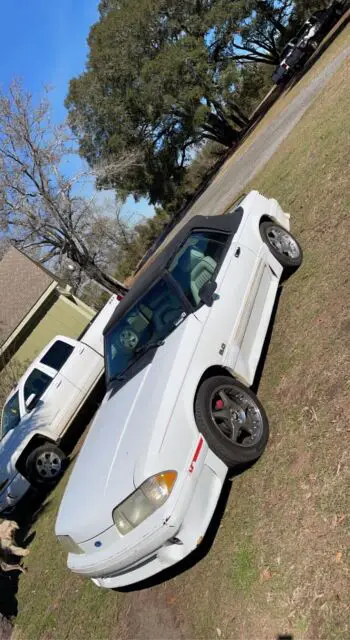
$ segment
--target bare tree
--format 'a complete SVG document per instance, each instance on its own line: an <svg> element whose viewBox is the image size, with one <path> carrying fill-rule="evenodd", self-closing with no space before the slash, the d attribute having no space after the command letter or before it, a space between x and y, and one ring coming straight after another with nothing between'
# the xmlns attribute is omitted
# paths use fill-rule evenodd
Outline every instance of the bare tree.
<svg viewBox="0 0 350 640"><path fill-rule="evenodd" d="M94 196L84 198L81 194L87 191L86 181L91 182L91 172L85 171L72 175L71 167L76 148L71 132L66 125L54 125L51 119L51 111L47 93L39 104L34 104L31 94L24 91L19 82L13 82L7 93L0 92L0 228L19 248L39 258L40 262L55 262L59 269L65 261L72 261L77 271L112 291L123 293L128 289L110 274L107 267L112 253L117 259L120 228L117 219L105 214L96 204ZM98 166L97 178L108 175L109 170L112 174L122 173L138 162L137 154L132 153L109 166Z"/></svg>

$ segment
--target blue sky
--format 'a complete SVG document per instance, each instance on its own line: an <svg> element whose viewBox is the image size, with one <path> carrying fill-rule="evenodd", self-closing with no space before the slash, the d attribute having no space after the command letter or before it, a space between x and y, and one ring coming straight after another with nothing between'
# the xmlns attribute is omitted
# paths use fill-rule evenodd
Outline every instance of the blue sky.
<svg viewBox="0 0 350 640"><path fill-rule="evenodd" d="M98 0L12 0L12 2L2 2L0 28L0 83L4 88L16 76L21 78L26 89L30 90L35 96L39 96L44 85L52 86L51 100L55 119L60 122L66 115L64 103L70 78L83 71L88 50L86 40L90 27L98 18ZM143 215L150 215L153 210L144 200L136 206L130 197L125 206L126 211L136 210Z"/></svg>

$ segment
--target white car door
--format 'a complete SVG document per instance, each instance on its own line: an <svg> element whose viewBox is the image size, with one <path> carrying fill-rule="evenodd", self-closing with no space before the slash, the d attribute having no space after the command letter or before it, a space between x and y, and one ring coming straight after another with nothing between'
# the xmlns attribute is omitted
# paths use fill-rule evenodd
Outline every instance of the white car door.
<svg viewBox="0 0 350 640"><path fill-rule="evenodd" d="M31 369L23 383L22 394L26 415L30 414L31 425L33 429L45 430L51 434L54 439L58 438L62 434L75 411L79 390L67 380L57 371L39 362Z"/></svg>
<svg viewBox="0 0 350 640"><path fill-rule="evenodd" d="M65 350L71 348L71 356L61 365L60 372L65 378L77 387L82 397L86 396L98 378L104 372L104 362L103 357L94 350L82 342L78 342L74 340L64 337Z"/></svg>
<svg viewBox="0 0 350 640"><path fill-rule="evenodd" d="M254 280L254 273L256 266L256 256L253 251L235 241L231 241L231 237L223 232L199 231L191 234L169 267L169 271L181 287L192 305L196 307L195 316L201 322L203 327L198 347L198 358L203 359L203 368L213 363L221 363L234 369L249 318L247 310ZM214 280L217 284L213 305L210 307L203 304L199 298L199 289L210 280Z"/></svg>

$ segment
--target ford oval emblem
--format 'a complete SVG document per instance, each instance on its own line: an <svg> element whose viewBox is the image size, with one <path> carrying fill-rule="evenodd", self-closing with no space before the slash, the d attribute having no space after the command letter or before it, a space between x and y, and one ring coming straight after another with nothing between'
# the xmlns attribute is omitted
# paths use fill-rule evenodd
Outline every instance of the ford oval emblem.
<svg viewBox="0 0 350 640"><path fill-rule="evenodd" d="M98 548L102 546L102 542L100 541L95 541L94 546Z"/></svg>

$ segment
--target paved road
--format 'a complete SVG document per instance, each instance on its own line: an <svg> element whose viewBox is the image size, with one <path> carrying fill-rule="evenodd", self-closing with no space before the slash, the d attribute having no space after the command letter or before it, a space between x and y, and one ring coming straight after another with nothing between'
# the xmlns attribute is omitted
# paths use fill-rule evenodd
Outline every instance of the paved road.
<svg viewBox="0 0 350 640"><path fill-rule="evenodd" d="M264 128L251 146L238 158L232 157L228 159L207 189L194 204L176 228L176 230L196 214L208 215L222 214L232 203L242 190L262 168L272 156L280 145L292 130L329 80L339 68L346 58L350 56L350 46L344 50L321 71L265 129ZM169 240L174 231L168 236Z"/></svg>

